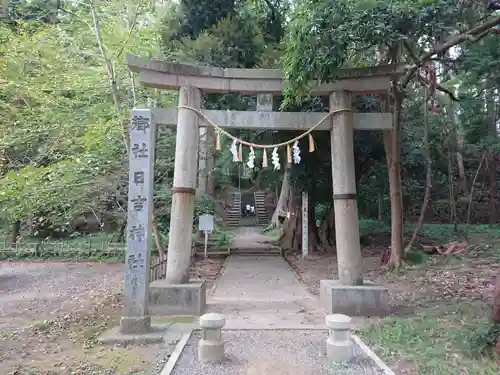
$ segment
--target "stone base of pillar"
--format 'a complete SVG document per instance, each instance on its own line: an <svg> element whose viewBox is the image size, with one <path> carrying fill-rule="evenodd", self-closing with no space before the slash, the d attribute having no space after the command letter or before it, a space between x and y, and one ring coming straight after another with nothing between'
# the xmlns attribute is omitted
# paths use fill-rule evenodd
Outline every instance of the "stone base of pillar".
<svg viewBox="0 0 500 375"><path fill-rule="evenodd" d="M335 341L330 338L326 340L327 356L328 360L336 362L348 362L353 358L354 354L354 344L350 341L345 341L341 342Z"/></svg>
<svg viewBox="0 0 500 375"><path fill-rule="evenodd" d="M109 345L145 344L165 342L165 336L171 323L153 323L149 325L146 331L133 333L126 333L122 332L122 329L126 329L134 327L139 327L141 320L133 320L138 318L125 317L121 319L120 326L112 327L104 331L97 337L97 341L102 344Z"/></svg>
<svg viewBox="0 0 500 375"><path fill-rule="evenodd" d="M123 334L141 334L148 333L151 328L151 316L133 317L129 317L123 316L120 320L120 332Z"/></svg>
<svg viewBox="0 0 500 375"><path fill-rule="evenodd" d="M370 281L364 281L363 285L354 286L350 285L343 285L337 280L320 280L320 302L327 314L344 314L350 316L365 316L363 317L374 316L383 317L390 314L389 295L387 288L376 284Z"/></svg>
<svg viewBox="0 0 500 375"><path fill-rule="evenodd" d="M199 316L203 314L206 306L206 282L203 280L191 280L185 284L169 284L164 280L158 280L150 283L149 307L150 311L156 315L165 316L180 315Z"/></svg>
<svg viewBox="0 0 500 375"><path fill-rule="evenodd" d="M201 339L198 345L198 360L202 363L211 363L220 361L224 359L224 341L213 341L209 340Z"/></svg>

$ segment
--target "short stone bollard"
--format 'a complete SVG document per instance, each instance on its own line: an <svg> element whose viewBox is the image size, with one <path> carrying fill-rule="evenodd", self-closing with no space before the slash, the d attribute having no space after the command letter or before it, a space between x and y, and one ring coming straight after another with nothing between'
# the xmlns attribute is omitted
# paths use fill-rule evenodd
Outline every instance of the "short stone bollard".
<svg viewBox="0 0 500 375"><path fill-rule="evenodd" d="M215 313L209 313L200 317L200 327L203 331L203 337L200 341L198 347L198 360L202 363L208 363L220 361L224 358L224 342L221 336L221 331L225 324L225 318L223 315Z"/></svg>
<svg viewBox="0 0 500 375"><path fill-rule="evenodd" d="M353 327L352 319L348 316L340 314L326 315L325 322L329 330L329 336L326 342L328 360L338 362L351 360L354 355L354 344L351 338L351 331Z"/></svg>

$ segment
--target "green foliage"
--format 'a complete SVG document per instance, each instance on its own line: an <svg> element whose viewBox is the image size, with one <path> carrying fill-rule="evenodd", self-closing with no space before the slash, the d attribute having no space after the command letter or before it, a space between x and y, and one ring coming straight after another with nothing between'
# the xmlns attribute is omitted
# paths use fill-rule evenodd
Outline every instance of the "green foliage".
<svg viewBox="0 0 500 375"><path fill-rule="evenodd" d="M310 82L335 80L340 68L348 66L354 62L358 64L373 62L374 52L383 46L387 46L393 49L403 41L422 41L421 49L428 43L432 43L433 39L447 36L456 30L457 26L468 25L479 19L485 10L483 6L449 0L403 0L395 1L373 0L341 0L333 2L325 0L305 0L298 3L292 14L289 32L286 39L286 48L284 67L289 83L287 94L289 101L298 96L307 95ZM397 58L389 53L388 58Z"/></svg>
<svg viewBox="0 0 500 375"><path fill-rule="evenodd" d="M485 324L482 326L478 327L472 335L470 339L470 345L471 353L475 356L480 358L485 356L494 357L494 349L497 343L500 338L500 324Z"/></svg>
<svg viewBox="0 0 500 375"><path fill-rule="evenodd" d="M135 20L130 19L130 15L122 4L106 1L93 1L99 20L101 37L114 70L114 80L119 84L118 103L113 102L106 72L104 58L100 55L88 5L64 3L64 16L56 12L57 23L17 14L14 28L0 24L0 109L4 114L0 122L0 150L5 152L7 163L2 166L2 177L0 181L0 199L2 203L2 219L9 222L35 216L41 217L53 227L66 226L74 217L86 212L92 212L101 218L107 216L113 221L122 221L124 204L126 200L127 160L124 144L124 127L131 107L137 103L130 99L144 97L147 91L137 89L132 83L127 69L121 61L127 52L142 54L155 51L154 22L143 3L128 1L126 8L136 8ZM151 28L137 26L131 29L127 26L136 21L142 26L144 19L150 19ZM23 8L23 12L32 12ZM160 176L165 170L159 170Z"/></svg>
<svg viewBox="0 0 500 375"><path fill-rule="evenodd" d="M415 373L430 375L455 375L465 368L465 374L477 374L492 375L497 373L498 368L494 359L482 358L478 360L471 358L468 345L471 335L475 331L478 324L485 324L491 313L491 307L478 301L472 303L464 302L456 305L442 306L438 304L427 310L420 315L401 318L387 318L362 330L360 334L384 361L388 361L388 366L395 366L396 363Z"/></svg>
<svg viewBox="0 0 500 375"><path fill-rule="evenodd" d="M195 39L205 30L209 29L217 24L221 20L230 17L236 13L238 5L238 1L234 0L181 0L180 5L180 12L182 15L181 27L178 36L185 36L191 39Z"/></svg>
<svg viewBox="0 0 500 375"><path fill-rule="evenodd" d="M429 256L427 253L419 251L410 251L405 254L405 261L412 265L417 265L426 263L428 260Z"/></svg>

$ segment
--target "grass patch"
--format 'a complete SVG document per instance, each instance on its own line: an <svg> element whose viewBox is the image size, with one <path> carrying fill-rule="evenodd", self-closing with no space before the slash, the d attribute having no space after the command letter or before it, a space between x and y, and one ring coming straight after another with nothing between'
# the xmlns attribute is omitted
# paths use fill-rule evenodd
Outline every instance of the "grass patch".
<svg viewBox="0 0 500 375"><path fill-rule="evenodd" d="M387 318L360 331L360 335L390 367L405 369L408 374L443 375L471 374L478 375L488 375L498 374L498 365L495 359L490 357L479 357L473 340L477 335L478 328L488 326L491 313L491 306L478 301L445 306L436 306L425 310L418 316L403 318Z"/></svg>
<svg viewBox="0 0 500 375"><path fill-rule="evenodd" d="M216 247L222 248L229 247L235 235L233 232L216 228L216 229L212 235L212 239L214 242Z"/></svg>
<svg viewBox="0 0 500 375"><path fill-rule="evenodd" d="M33 260L37 259L42 260L46 259L61 260L122 260L125 254L126 244L122 242L116 242L111 234L99 233L101 234L82 236L72 236L62 239L44 239L33 237L26 237L20 238L12 247L7 238L0 239L0 260Z"/></svg>
<svg viewBox="0 0 500 375"><path fill-rule="evenodd" d="M171 317L165 316L163 317L156 317L154 318L154 322L161 323L172 323L187 324L196 322L198 320L194 317L190 316L177 316Z"/></svg>
<svg viewBox="0 0 500 375"><path fill-rule="evenodd" d="M262 231L262 234L267 235L265 236L271 237L272 240L277 240L281 237L282 231L282 229L280 228L273 228L267 231Z"/></svg>

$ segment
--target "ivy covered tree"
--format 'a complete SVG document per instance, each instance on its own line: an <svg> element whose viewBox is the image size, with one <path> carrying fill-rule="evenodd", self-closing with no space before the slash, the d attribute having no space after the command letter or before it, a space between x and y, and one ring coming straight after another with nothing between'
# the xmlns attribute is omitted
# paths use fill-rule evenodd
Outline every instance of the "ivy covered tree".
<svg viewBox="0 0 500 375"><path fill-rule="evenodd" d="M401 266L404 257L403 244L403 212L401 178L401 167L402 115L405 92L412 80L423 81L425 85L433 84L422 77L420 70L428 61L444 59L451 48L463 43L474 43L496 32L495 26L500 25L500 17L491 13L485 4L469 1L460 2L449 0L390 1L374 0L356 1L352 0L328 1L305 1L298 3L293 12L287 40L284 67L289 85L287 95L289 102L308 94L310 82L334 80L340 68L361 64L402 63L409 64L408 71L391 85L390 98L382 98L383 102L393 113L393 130L385 134L384 139L389 169L392 221L391 255L389 261L389 266L397 268ZM448 90L436 82L434 89L450 94Z"/></svg>

